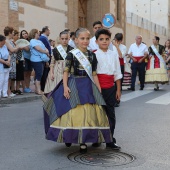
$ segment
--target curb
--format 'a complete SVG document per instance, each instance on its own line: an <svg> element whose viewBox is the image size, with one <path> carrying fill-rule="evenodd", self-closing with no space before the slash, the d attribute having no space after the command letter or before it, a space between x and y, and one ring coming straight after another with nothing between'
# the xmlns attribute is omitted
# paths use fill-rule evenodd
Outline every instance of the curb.
<svg viewBox="0 0 170 170"><path fill-rule="evenodd" d="M17 96L12 98L8 98L0 100L0 104L15 104L19 103L28 102L36 100L42 99L42 96L40 95L31 94L27 95Z"/></svg>

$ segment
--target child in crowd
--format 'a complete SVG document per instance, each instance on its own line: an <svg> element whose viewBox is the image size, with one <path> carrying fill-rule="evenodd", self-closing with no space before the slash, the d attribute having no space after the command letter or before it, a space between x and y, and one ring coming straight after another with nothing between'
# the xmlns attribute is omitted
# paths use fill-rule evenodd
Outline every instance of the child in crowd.
<svg viewBox="0 0 170 170"><path fill-rule="evenodd" d="M68 46L69 37L68 32L64 31L62 31L59 36L60 38L60 45L56 46L53 50L53 53L50 65L50 72L49 72L45 87L44 93L46 94L51 92L62 79L63 75L63 71L65 67L65 58L67 55L67 53L73 49L69 44Z"/></svg>

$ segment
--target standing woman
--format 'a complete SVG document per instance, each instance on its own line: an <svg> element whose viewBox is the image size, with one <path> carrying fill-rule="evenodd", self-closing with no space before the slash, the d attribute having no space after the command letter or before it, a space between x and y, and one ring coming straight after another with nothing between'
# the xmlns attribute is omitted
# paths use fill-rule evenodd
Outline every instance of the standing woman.
<svg viewBox="0 0 170 170"><path fill-rule="evenodd" d="M15 80L16 78L16 60L17 54L16 54L20 48L16 48L15 43L14 45L13 39L14 29L11 27L7 26L7 28L6 26L4 30L4 34L6 37L6 45L10 53L11 60L10 61L11 66L9 70L10 70L9 73L8 91L8 95L9 97L13 97L16 95L11 92L12 91L10 90L15 88L11 86L11 80Z"/></svg>
<svg viewBox="0 0 170 170"><path fill-rule="evenodd" d="M170 40L168 39L165 43L165 48L166 58L167 70L169 79L170 81ZM169 85L169 82L168 83Z"/></svg>
<svg viewBox="0 0 170 170"><path fill-rule="evenodd" d="M69 44L68 46L69 37L68 32L64 31L62 31L59 36L60 36L60 43L61 45L56 46L53 50L53 54L50 65L50 71L47 79L45 88L44 93L50 93L62 79L63 77L63 73L65 66L65 58L68 52L72 50L73 49Z"/></svg>
<svg viewBox="0 0 170 170"><path fill-rule="evenodd" d="M165 57L165 48L164 46L159 44L160 37L154 36L153 41L153 45L150 46L148 50L149 50L149 60L146 69L146 77L145 82L149 84L155 84L155 86L154 90L157 91L159 90L159 88L158 84L164 84L169 82L166 68Z"/></svg>
<svg viewBox="0 0 170 170"><path fill-rule="evenodd" d="M32 65L33 68L35 72L35 93L39 95L42 95L43 94L41 90L40 80L41 80L43 73L44 63L41 57L42 54L45 54L49 56L49 53L44 44L39 40L38 41L39 35L39 31L36 29L32 29L29 34L29 38L31 39L30 42L31 58L30 58Z"/></svg>
<svg viewBox="0 0 170 170"><path fill-rule="evenodd" d="M22 54L22 50L20 50L15 54L17 54L16 61L16 87L14 91L11 91L15 94L21 95L23 94L20 90L20 85L21 83L23 90L24 88L24 68L23 63L24 63L23 59L24 61ZM15 43L19 38L19 32L16 30L14 30L14 34L13 39L15 45L16 45Z"/></svg>
<svg viewBox="0 0 170 170"><path fill-rule="evenodd" d="M9 69L10 68L5 68L4 65L7 65L5 66L10 67L10 58L8 50L5 44L5 40L6 40L5 36L1 35L0 36L0 99L1 101L1 97L6 97L4 98L8 97L7 93L8 87Z"/></svg>
<svg viewBox="0 0 170 170"><path fill-rule="evenodd" d="M25 83L24 91L25 93L29 93L31 92L30 85L30 78L32 70L32 67L30 59L31 55L30 49L29 46L28 47L23 49L22 51L24 59L25 64L24 71L24 85ZM26 30L22 30L20 33L20 39L24 39L28 41L29 41L28 36L28 32Z"/></svg>

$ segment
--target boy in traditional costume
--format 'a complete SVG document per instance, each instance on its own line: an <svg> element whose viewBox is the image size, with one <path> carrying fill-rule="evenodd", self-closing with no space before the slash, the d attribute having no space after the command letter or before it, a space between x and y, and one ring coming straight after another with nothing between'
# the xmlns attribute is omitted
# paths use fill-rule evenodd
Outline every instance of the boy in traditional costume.
<svg viewBox="0 0 170 170"><path fill-rule="evenodd" d="M110 41L111 37L111 34L109 30L103 29L101 29L97 31L95 35L96 39L96 42L100 48L95 52L98 63L97 66L97 73L99 81L101 88L101 92L104 99L106 103L105 109L109 120L112 136L113 142L108 143L107 141L106 143L106 147L108 147L119 150L120 148L116 143L116 139L113 137L114 133L115 125L116 121L114 105L115 96L116 94L116 98L119 102L121 95L121 80L122 76L120 66L119 57L117 52L115 51L111 51L109 48ZM114 87L114 82L116 82L117 87L116 91Z"/></svg>

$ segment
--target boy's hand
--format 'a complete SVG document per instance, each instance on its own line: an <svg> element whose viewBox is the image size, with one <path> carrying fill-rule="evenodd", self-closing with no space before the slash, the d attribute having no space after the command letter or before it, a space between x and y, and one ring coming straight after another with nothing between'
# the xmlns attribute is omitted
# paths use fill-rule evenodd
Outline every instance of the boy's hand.
<svg viewBox="0 0 170 170"><path fill-rule="evenodd" d="M122 91L118 90L116 92L116 97L117 101L120 101L121 96L121 92Z"/></svg>

